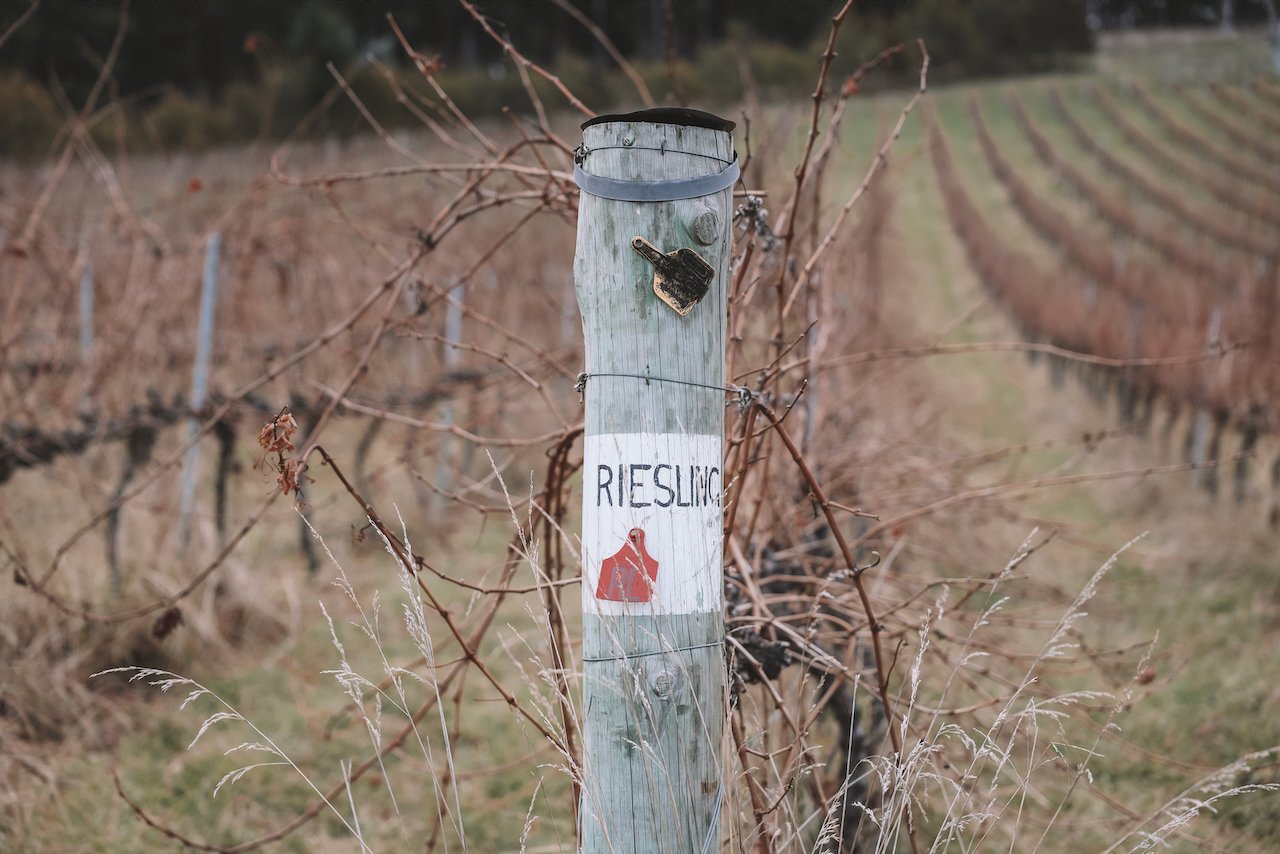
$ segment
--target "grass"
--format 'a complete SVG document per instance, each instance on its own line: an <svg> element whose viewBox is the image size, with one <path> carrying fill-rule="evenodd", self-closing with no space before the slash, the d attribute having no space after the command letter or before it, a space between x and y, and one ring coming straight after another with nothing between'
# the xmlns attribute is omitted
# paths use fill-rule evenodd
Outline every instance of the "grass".
<svg viewBox="0 0 1280 854"><path fill-rule="evenodd" d="M1136 77L1181 83L1197 83L1212 79L1247 84L1257 77L1274 73L1267 33L1260 29L1248 29L1227 35L1204 30L1137 32L1104 36L1099 45L1097 67L1104 74L1120 78Z"/></svg>

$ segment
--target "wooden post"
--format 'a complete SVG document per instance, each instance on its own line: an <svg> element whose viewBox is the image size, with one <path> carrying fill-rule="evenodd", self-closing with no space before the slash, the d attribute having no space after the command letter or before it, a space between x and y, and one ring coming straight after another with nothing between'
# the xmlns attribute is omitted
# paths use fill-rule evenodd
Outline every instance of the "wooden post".
<svg viewBox="0 0 1280 854"><path fill-rule="evenodd" d="M724 363L732 186L738 174L731 138L732 123L692 109L658 109L586 122L575 175L581 189L574 275L584 331L586 369L580 383L585 399L583 530L583 759L579 827L582 852L700 852L717 850L723 787L722 739L725 717L725 688L722 559L722 472L725 390Z"/></svg>
<svg viewBox="0 0 1280 854"><path fill-rule="evenodd" d="M80 404L81 412L89 415L92 411L93 366L94 324L94 281L92 260L86 257L81 272L79 287L79 344L81 363L84 373L83 387Z"/></svg>
<svg viewBox="0 0 1280 854"><path fill-rule="evenodd" d="M1121 369L1118 398L1119 422L1123 425L1132 425L1137 419L1138 392L1136 382L1136 372L1134 367L1131 365ZM1129 301L1128 305L1125 349L1126 357L1131 360L1137 359L1140 334L1142 306L1135 301Z"/></svg>
<svg viewBox="0 0 1280 854"><path fill-rule="evenodd" d="M463 305L466 299L466 281L458 281L448 290L442 347L442 359L447 377L456 369L460 358L460 352L457 346L461 341L463 326ZM452 473L460 467L457 458L457 443L448 432L441 437L437 458L437 484L440 490L432 494L432 510L438 511L444 508L444 492L448 492L454 488ZM452 397L446 399L441 408L440 421L447 425L452 425L456 419Z"/></svg>
<svg viewBox="0 0 1280 854"><path fill-rule="evenodd" d="M1212 376L1218 364L1212 357L1219 344L1221 320L1221 311L1219 306L1215 305L1212 310L1206 333L1205 355L1206 359L1200 392L1199 406L1193 418L1190 439L1190 462L1198 466L1190 472L1191 485L1198 488L1205 480L1203 466L1208 460L1208 429L1209 423L1208 398Z"/></svg>
<svg viewBox="0 0 1280 854"><path fill-rule="evenodd" d="M218 261L221 237L220 232L214 232L209 239L204 262L197 334L197 342L193 373L193 382L190 407L193 412L200 410L205 404L208 385L209 364L211 356L218 276ZM181 546L185 549L190 535L190 517L193 510L198 466L198 443L188 450L181 484L179 533ZM189 438L194 438L198 432L200 419L193 415L189 430Z"/></svg>

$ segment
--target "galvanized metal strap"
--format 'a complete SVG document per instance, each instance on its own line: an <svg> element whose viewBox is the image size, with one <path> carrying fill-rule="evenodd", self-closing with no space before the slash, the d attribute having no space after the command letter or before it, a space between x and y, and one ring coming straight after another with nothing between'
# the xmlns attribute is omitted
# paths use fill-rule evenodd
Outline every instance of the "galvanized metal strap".
<svg viewBox="0 0 1280 854"><path fill-rule="evenodd" d="M732 187L740 177L740 168L736 158L721 172L701 177L666 181L626 181L608 178L588 173L579 165L575 163L573 175L575 182L581 190L591 195L611 200L650 203L663 202L707 196Z"/></svg>

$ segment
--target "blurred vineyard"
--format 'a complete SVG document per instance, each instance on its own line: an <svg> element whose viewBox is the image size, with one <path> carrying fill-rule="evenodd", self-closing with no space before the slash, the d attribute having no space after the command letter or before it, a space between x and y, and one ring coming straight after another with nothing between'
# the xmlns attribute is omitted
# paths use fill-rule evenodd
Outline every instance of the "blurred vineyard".
<svg viewBox="0 0 1280 854"><path fill-rule="evenodd" d="M1197 465L1237 453L1232 490L1236 500L1262 500L1270 526L1276 525L1275 492L1280 482L1280 461L1265 454L1253 455L1262 436L1271 442L1276 431L1280 353L1276 348L1280 196L1267 151L1267 122L1275 119L1260 81L1253 91L1216 85L1202 91L1184 88L1157 96L1136 81L1117 92L1104 85L1046 85L1019 92L1009 90L989 108L971 96L965 104L981 155L1020 221L1051 253L1029 251L1001 231L968 193L943 130L935 122L930 149L949 217L982 280L1006 304L1029 339L1097 357L1082 363L1095 390L1116 396L1121 422L1164 431L1166 442L1182 414L1179 436L1184 460ZM1016 127L1018 138L997 141L988 123L987 110ZM1243 126L1226 124L1225 114L1247 114L1253 123L1253 145L1244 145ZM1181 169L1184 153L1198 161L1194 169ZM1018 166L1006 152L1020 148ZM1216 476L1204 481L1215 490Z"/></svg>
<svg viewBox="0 0 1280 854"><path fill-rule="evenodd" d="M725 574L729 716L721 842L727 851L1128 849L1165 842L1191 850L1266 851L1277 840L1275 658L1263 656L1280 627L1271 568L1280 493L1280 344L1277 340L1280 86L1269 80L1184 86L1090 74L928 90L928 46L906 41L838 78L830 72L843 12L815 66L817 96L762 103L746 66L736 139L744 179L735 189L727 352ZM39 165L0 163L0 562L0 845L25 850L344 848L506 851L574 850L580 784L577 520L582 405L581 334L571 278L578 191L571 176L578 124L594 107L464 3L478 30L501 47L526 99L501 117L474 118L456 104L428 58L390 24L426 95L398 101L414 130L387 130L340 74L318 111L341 101L368 124L364 136L183 154L108 157L95 136L110 66ZM235 710L213 722L98 671L137 665L146 680ZM289 763L236 776L248 721ZM893 62L917 69L914 89L867 96L861 87ZM638 104L661 101L641 76L626 75ZM1173 624L1168 650L1150 639Z"/></svg>

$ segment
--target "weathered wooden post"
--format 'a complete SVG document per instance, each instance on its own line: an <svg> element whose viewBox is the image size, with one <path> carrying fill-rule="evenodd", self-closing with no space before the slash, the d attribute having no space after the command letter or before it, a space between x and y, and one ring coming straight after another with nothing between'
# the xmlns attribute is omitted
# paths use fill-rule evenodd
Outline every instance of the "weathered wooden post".
<svg viewBox="0 0 1280 854"><path fill-rule="evenodd" d="M581 192L574 274L584 331L586 369L579 381L585 398L583 558L583 760L579 828L583 852L705 852L717 847L723 790L721 748L725 716L722 598L722 464L725 394L724 359L732 188L739 174L728 121L692 109L657 109L585 122L574 175Z"/></svg>
<svg viewBox="0 0 1280 854"><path fill-rule="evenodd" d="M463 305L466 300L466 281L458 281L448 290L442 347L442 359L447 376L457 369L460 358L460 352L457 345L461 342L463 326ZM437 483L440 491L433 492L431 498L432 510L439 512L445 504L443 492L447 493L454 488L452 473L460 467L457 457L457 442L446 432L441 438L437 456ZM440 420L443 424L452 425L455 420L454 401L447 397L441 408Z"/></svg>
<svg viewBox="0 0 1280 854"><path fill-rule="evenodd" d="M1198 406L1193 417L1190 438L1190 462L1196 466L1190 473L1192 487L1200 487L1205 479L1203 466L1209 460L1208 453L1209 448L1208 433L1210 415L1208 409L1208 398L1212 377L1219 363L1213 357L1220 341L1221 316L1220 306L1213 305L1206 333L1205 354L1206 358L1199 395Z"/></svg>
<svg viewBox="0 0 1280 854"><path fill-rule="evenodd" d="M87 415L92 413L94 329L94 277L92 260L86 257L81 272L79 287L79 345L81 364L84 371L84 382L80 404L81 412Z"/></svg>

